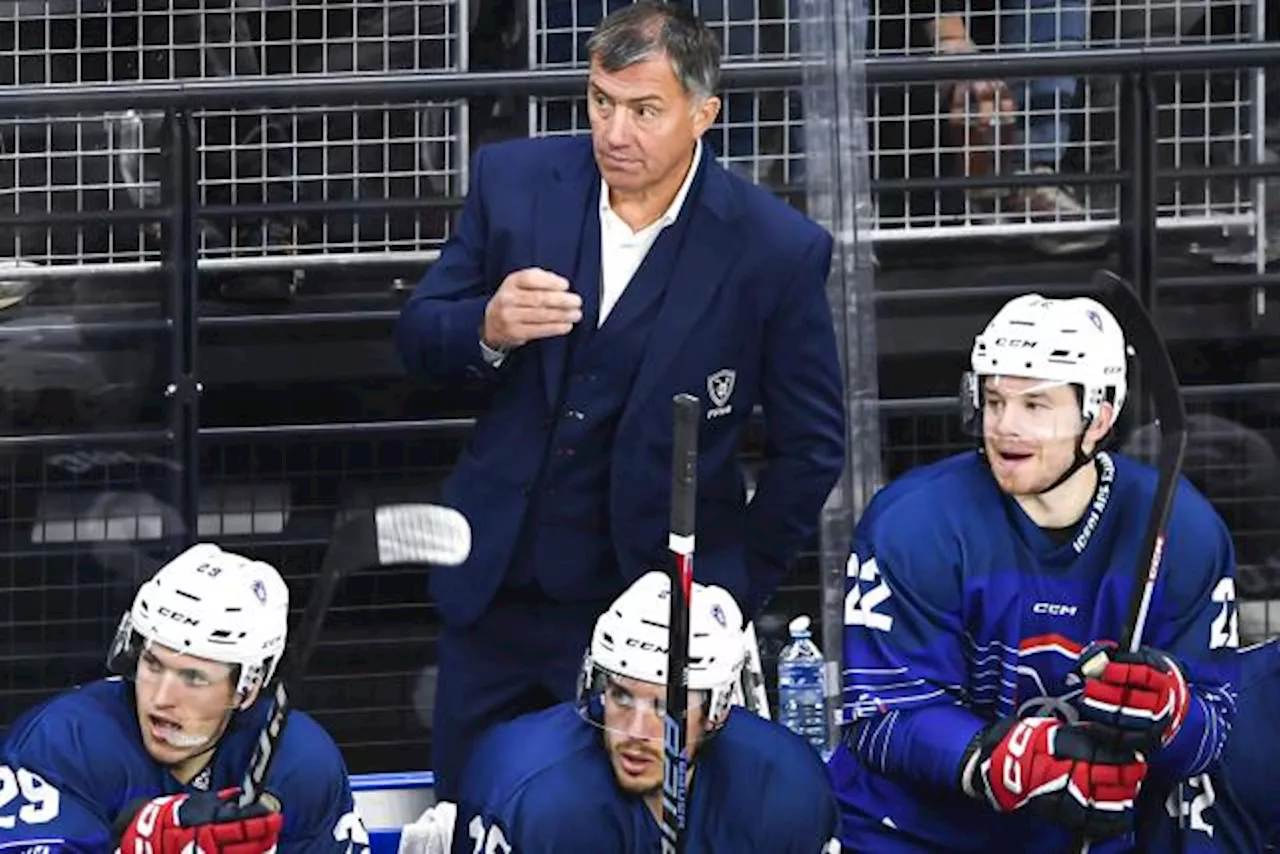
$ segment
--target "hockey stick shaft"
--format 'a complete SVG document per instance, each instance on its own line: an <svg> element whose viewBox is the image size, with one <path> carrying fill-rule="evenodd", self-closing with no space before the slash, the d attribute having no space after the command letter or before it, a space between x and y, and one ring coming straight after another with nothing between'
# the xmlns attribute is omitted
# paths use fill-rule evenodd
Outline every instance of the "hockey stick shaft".
<svg viewBox="0 0 1280 854"><path fill-rule="evenodd" d="M673 399L673 421L674 425L669 549L672 555L666 705L664 725L664 767L662 825L663 854L683 854L685 847L685 823L687 804L687 729L689 606L692 589L695 534L699 420L701 413L700 400L682 393Z"/></svg>
<svg viewBox="0 0 1280 854"><path fill-rule="evenodd" d="M1168 351L1150 315L1130 285L1113 273L1101 271L1094 276L1093 284L1102 290L1130 344L1136 352L1143 386L1152 399L1160 431L1157 484L1150 513L1134 566L1134 584L1117 644L1120 649L1135 651L1140 647L1162 561L1166 529L1180 478L1187 440L1185 406L1179 382ZM1097 676L1105 666L1105 657L1101 655L1081 664L1081 673ZM1085 854L1091 849L1087 839L1077 839L1076 851Z"/></svg>
<svg viewBox="0 0 1280 854"><path fill-rule="evenodd" d="M1131 287L1113 273L1101 272L1095 278L1095 283L1103 286L1127 338L1136 351L1141 371L1142 383L1152 400L1160 429L1157 487L1134 569L1135 582L1118 642L1120 648L1134 651L1140 646L1161 564L1167 526L1181 473L1187 438L1185 406L1177 376L1167 349L1150 316Z"/></svg>
<svg viewBox="0 0 1280 854"><path fill-rule="evenodd" d="M321 629L341 578L371 559L377 565L416 563L426 566L454 566L464 562L470 551L470 528L464 516L452 509L428 504L405 504L380 507L339 528L327 551L299 625L298 640L291 645L276 677L267 722L260 732L237 798L241 808L261 800L274 810L280 807L269 798L263 801L265 783L284 734L291 708L290 693L301 681L319 641Z"/></svg>

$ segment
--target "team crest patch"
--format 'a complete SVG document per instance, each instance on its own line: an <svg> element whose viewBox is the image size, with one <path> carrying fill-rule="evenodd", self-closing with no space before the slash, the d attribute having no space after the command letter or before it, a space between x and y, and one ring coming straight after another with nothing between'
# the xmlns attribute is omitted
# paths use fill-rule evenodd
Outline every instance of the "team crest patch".
<svg viewBox="0 0 1280 854"><path fill-rule="evenodd" d="M712 406L707 413L708 419L727 415L733 410L729 402L733 392L736 380L736 370L727 368L716 371L707 377L707 389Z"/></svg>
<svg viewBox="0 0 1280 854"><path fill-rule="evenodd" d="M720 626L725 627L727 626L726 618L722 608L717 604L712 607L711 614L713 618Z"/></svg>
<svg viewBox="0 0 1280 854"><path fill-rule="evenodd" d="M266 603L267 595L265 585L262 580L258 579L252 583L252 591L260 603L264 604Z"/></svg>
<svg viewBox="0 0 1280 854"><path fill-rule="evenodd" d="M1099 331L1103 331L1103 322L1099 314L1094 310L1091 309L1087 311L1087 317Z"/></svg>

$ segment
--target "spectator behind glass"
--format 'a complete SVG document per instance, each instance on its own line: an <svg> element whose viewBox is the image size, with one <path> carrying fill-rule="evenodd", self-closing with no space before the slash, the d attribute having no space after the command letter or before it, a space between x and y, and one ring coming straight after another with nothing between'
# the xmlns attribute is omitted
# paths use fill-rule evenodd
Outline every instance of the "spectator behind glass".
<svg viewBox="0 0 1280 854"><path fill-rule="evenodd" d="M1011 163L1018 174L1045 175L1046 183L994 191L974 190L972 197L981 204L997 206L1012 221L1080 221L1086 214L1076 191L1052 180L1060 171L1068 146L1073 142L1069 111L1076 104L1081 88L1078 76L1033 78L1011 84L1000 80L976 80L964 85L949 85L951 123L966 128L970 146L999 147L994 158L984 154L970 158L967 174L974 176L996 172L1000 163ZM1087 0L1009 0L997 2L998 30L995 34L1000 51L1079 49L1085 45L1088 28ZM960 3L942 7L937 18L924 26L938 53L953 54L978 52ZM1108 241L1104 233L1039 234L1031 239L1032 249L1054 257L1096 251ZM997 138L996 126L1016 125ZM1017 105L1016 124L1009 120Z"/></svg>

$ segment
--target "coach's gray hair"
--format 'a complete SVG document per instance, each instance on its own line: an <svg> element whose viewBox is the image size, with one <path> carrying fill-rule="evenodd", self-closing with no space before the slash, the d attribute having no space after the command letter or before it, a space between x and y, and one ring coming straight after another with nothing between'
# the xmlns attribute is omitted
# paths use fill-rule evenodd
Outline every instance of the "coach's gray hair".
<svg viewBox="0 0 1280 854"><path fill-rule="evenodd" d="M680 3L657 0L639 0L608 15L596 28L587 43L587 51L606 71L616 72L664 52L669 57L674 74L686 93L700 101L714 94L719 82L721 48L713 34L688 7Z"/></svg>

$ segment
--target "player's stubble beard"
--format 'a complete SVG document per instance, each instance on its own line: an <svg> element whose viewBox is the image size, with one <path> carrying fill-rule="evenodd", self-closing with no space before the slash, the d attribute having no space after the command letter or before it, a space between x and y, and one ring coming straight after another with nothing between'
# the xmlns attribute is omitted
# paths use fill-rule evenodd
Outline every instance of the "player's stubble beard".
<svg viewBox="0 0 1280 854"><path fill-rule="evenodd" d="M1060 528L1077 523L1084 515L1097 487L1097 470L1089 453L1090 462L1081 466L1061 483L1048 490L1075 463L1078 438L1043 442L1037 445L1030 459L1012 468L1001 465L996 446L989 437L984 443L990 470L1001 491L1013 498L1030 518L1041 527Z"/></svg>
<svg viewBox="0 0 1280 854"><path fill-rule="evenodd" d="M665 757L659 744L645 739L624 738L615 742L611 736L607 744L610 762L613 768L615 783L626 793L642 800L650 810L656 820L661 820L662 812L664 764ZM642 753L650 759L643 775L638 776L627 773L621 764L619 754L623 750L636 754ZM690 762L687 780L691 783L695 766ZM695 748L690 745L691 754Z"/></svg>
<svg viewBox="0 0 1280 854"><path fill-rule="evenodd" d="M1012 497L1019 498L1038 496L1064 474L1074 461L1077 437L1042 440L1034 442L1013 442L987 437L984 441L984 451L992 474L1001 490Z"/></svg>
<svg viewBox="0 0 1280 854"><path fill-rule="evenodd" d="M641 797L649 798L662 791L663 755L660 748L660 744L637 738L622 738L616 739L611 735L608 740L609 756L617 784L627 793ZM624 752L631 755L642 756L647 760L644 772L638 775L629 772L624 766L622 756Z"/></svg>

